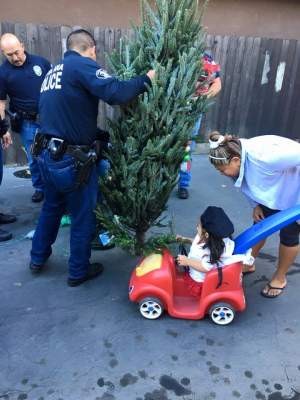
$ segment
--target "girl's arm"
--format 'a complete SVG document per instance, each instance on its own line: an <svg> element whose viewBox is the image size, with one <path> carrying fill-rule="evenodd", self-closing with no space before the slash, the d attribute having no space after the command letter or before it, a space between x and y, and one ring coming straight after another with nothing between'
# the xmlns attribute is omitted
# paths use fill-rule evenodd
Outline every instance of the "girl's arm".
<svg viewBox="0 0 300 400"><path fill-rule="evenodd" d="M207 268L204 267L201 261L192 258L188 258L187 256L182 255L178 255L177 257L177 261L178 265L183 266L188 266L198 271L207 273L208 272Z"/></svg>

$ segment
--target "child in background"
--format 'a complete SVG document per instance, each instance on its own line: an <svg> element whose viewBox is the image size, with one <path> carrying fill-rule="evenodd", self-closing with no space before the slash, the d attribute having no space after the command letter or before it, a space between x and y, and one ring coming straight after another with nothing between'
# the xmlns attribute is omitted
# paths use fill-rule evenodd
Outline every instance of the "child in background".
<svg viewBox="0 0 300 400"><path fill-rule="evenodd" d="M207 98L213 98L220 92L222 87L220 75L221 70L220 65L215 62L207 50L202 57L203 74L199 76L196 84L195 97L206 95ZM189 195L188 189L190 185L192 160L191 154L193 141L190 140L185 149L184 159L180 166L178 188L178 197L181 199L187 199ZM200 130L203 114L200 114L196 122L191 135L193 137L198 135Z"/></svg>
<svg viewBox="0 0 300 400"><path fill-rule="evenodd" d="M234 231L233 224L222 208L213 206L209 206L200 217L200 222L197 226L197 233L194 239L177 235L177 240L192 243L188 256L178 255L177 260L178 265L190 267L185 274L184 278L192 295L197 297L201 294L203 282L207 273L213 268L226 266L235 262L242 261L248 265L254 262L250 249L246 254L233 255L235 245L231 237Z"/></svg>

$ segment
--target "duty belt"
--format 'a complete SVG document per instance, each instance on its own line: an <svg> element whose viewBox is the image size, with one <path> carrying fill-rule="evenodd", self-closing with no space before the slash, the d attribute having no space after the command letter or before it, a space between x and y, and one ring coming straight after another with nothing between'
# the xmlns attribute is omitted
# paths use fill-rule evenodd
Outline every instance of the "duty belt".
<svg viewBox="0 0 300 400"><path fill-rule="evenodd" d="M64 155L67 154L73 157L75 161L75 166L77 171L76 186L78 188L87 183L89 179L92 169L95 164L97 159L97 155L94 144L90 146L88 145L71 145L67 143L64 139L43 134L37 132L34 138L34 141L32 145L31 152L34 156L40 155L43 150L48 150L52 159L57 161L61 160Z"/></svg>
<svg viewBox="0 0 300 400"><path fill-rule="evenodd" d="M43 150L47 149L50 153L52 158L57 160L61 159L64 154L68 154L74 157L77 161L84 162L86 161L87 157L97 158L100 159L101 154L103 148L107 148L108 143L102 141L97 139L90 145L71 145L65 140L61 138L50 135L44 134L37 132L34 137L34 140L31 148L31 152L33 156L38 156Z"/></svg>
<svg viewBox="0 0 300 400"><path fill-rule="evenodd" d="M59 159L65 154L73 156L76 160L84 163L88 157L95 154L96 155L93 151L93 146L85 145L71 145L64 139L47 135L41 135L42 139L42 144L41 149L48 149L53 159Z"/></svg>
<svg viewBox="0 0 300 400"><path fill-rule="evenodd" d="M38 113L36 112L30 112L18 110L14 113L11 114L15 114L18 117L24 119L22 120L27 120L36 121L38 117Z"/></svg>

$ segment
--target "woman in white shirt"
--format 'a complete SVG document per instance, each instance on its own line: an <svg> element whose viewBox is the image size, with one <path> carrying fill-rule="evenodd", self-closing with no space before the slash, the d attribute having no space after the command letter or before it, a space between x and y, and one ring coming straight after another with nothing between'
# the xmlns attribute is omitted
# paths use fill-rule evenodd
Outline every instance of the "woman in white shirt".
<svg viewBox="0 0 300 400"><path fill-rule="evenodd" d="M253 216L254 222L258 222L268 216L296 205L300 204L300 144L290 139L273 135L260 136L249 139L242 139L229 135L222 136L219 132L213 132L210 136L210 148L209 159L218 171L234 180L236 185L248 198L253 208ZM274 275L260 293L265 297L274 298L281 294L287 283L286 275L290 266L294 261L299 251L299 243L300 225L295 222L280 230L280 239L278 264ZM265 243L265 239L253 247L252 253L255 258ZM254 272L256 266L245 266L245 273Z"/></svg>

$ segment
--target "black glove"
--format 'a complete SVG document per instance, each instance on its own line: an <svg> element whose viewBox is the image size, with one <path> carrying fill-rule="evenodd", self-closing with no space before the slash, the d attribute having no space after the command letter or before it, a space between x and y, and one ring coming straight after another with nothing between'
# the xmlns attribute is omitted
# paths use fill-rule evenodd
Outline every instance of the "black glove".
<svg viewBox="0 0 300 400"><path fill-rule="evenodd" d="M9 124L6 118L2 119L2 117L0 117L0 137L1 137L5 134L6 134L9 128Z"/></svg>

